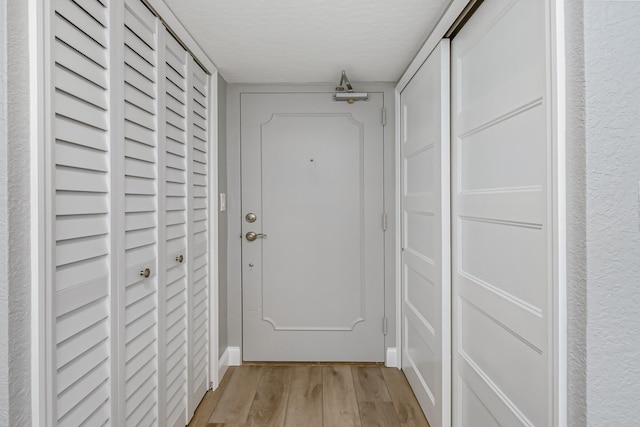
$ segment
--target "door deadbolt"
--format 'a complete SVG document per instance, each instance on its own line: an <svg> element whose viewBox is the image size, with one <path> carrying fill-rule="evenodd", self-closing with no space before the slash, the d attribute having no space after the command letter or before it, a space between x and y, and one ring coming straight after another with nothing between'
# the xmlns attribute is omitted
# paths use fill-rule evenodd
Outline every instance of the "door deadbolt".
<svg viewBox="0 0 640 427"><path fill-rule="evenodd" d="M267 237L267 235L263 233L256 233L251 231L246 233L246 236L245 236L248 241L254 241L258 238L262 238Z"/></svg>
<svg viewBox="0 0 640 427"><path fill-rule="evenodd" d="M248 223L252 223L256 221L257 220L257 216L253 213L248 213L245 217L245 218Z"/></svg>

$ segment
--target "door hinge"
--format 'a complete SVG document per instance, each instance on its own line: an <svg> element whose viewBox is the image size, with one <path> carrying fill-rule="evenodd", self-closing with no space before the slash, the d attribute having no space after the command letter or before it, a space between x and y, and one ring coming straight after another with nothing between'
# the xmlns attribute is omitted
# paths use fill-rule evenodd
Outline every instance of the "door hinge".
<svg viewBox="0 0 640 427"><path fill-rule="evenodd" d="M383 335L386 336L387 334L387 316L383 317Z"/></svg>
<svg viewBox="0 0 640 427"><path fill-rule="evenodd" d="M386 126L386 108L383 107L382 110L382 116L381 118L382 122L382 126Z"/></svg>
<svg viewBox="0 0 640 427"><path fill-rule="evenodd" d="M388 214L384 213L382 215L382 227L383 231L386 231L387 229L387 215Z"/></svg>

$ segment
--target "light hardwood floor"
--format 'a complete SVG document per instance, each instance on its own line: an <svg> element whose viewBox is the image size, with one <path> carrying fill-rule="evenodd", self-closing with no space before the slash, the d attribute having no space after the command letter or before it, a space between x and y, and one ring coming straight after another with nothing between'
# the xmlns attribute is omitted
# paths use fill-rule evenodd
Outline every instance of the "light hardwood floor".
<svg viewBox="0 0 640 427"><path fill-rule="evenodd" d="M404 375L400 370L376 365L329 364L252 364L229 368L217 390L208 392L196 412L189 427L229 427L260 426L287 427L291 426L318 427L382 426L387 427L428 427L428 424Z"/></svg>

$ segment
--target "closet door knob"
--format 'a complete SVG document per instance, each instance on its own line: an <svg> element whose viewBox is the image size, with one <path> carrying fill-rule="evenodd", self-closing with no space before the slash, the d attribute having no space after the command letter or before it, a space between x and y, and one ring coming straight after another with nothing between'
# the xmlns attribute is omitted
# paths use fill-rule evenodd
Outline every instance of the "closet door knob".
<svg viewBox="0 0 640 427"><path fill-rule="evenodd" d="M176 257L176 261L180 263L183 263L184 259L183 255L182 254Z"/></svg>
<svg viewBox="0 0 640 427"><path fill-rule="evenodd" d="M150 268L145 268L145 269L140 271L140 276L144 276L142 277L146 278L150 277L151 273L151 272Z"/></svg>

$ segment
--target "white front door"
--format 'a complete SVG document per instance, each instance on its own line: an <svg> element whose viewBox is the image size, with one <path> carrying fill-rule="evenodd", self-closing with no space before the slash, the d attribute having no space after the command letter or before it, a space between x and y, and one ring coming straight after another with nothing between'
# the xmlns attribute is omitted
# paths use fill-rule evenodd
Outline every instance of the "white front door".
<svg viewBox="0 0 640 427"><path fill-rule="evenodd" d="M453 373L454 426L553 426L553 310L552 149L547 72L549 62L546 55L545 2L526 0L494 0L483 3L452 42L452 141Z"/></svg>
<svg viewBox="0 0 640 427"><path fill-rule="evenodd" d="M401 94L402 192L402 368L432 427L450 425L451 356L450 304L450 217L449 158L450 154L449 109L449 40L443 40L434 50Z"/></svg>
<svg viewBox="0 0 640 427"><path fill-rule="evenodd" d="M381 93L371 93L368 101L351 104L334 101L331 93L297 94L241 94L243 317L243 360L251 361L384 361L383 318L384 314L383 189L383 129L381 121L383 98ZM247 238L250 232L263 234L252 241Z"/></svg>

